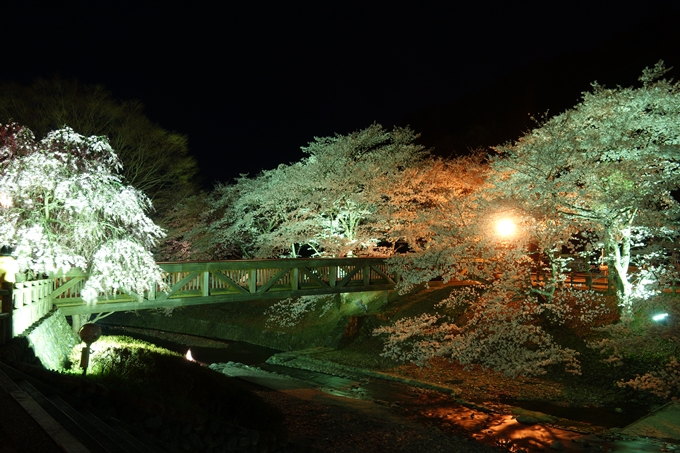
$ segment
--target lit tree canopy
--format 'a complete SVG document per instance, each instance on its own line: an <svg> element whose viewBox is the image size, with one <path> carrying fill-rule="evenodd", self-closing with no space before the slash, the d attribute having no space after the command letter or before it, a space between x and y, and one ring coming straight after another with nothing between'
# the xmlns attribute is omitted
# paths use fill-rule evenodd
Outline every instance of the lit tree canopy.
<svg viewBox="0 0 680 453"><path fill-rule="evenodd" d="M15 124L0 127L0 189L4 202L0 210L0 245L12 248L20 270L37 275L53 275L75 267L87 271L90 276L82 292L83 298L93 303L100 293L120 289L140 295L161 278L161 272L149 251L164 234L147 216L146 211L152 207L147 197L134 187L124 185L119 174L122 165L105 137L85 137L66 127L49 133L44 139L37 141L31 131Z"/></svg>
<svg viewBox="0 0 680 453"><path fill-rule="evenodd" d="M453 290L450 298L440 303L436 314L400 319L393 325L380 328L375 334L386 335L385 355L422 364L436 356L447 357L465 365L479 364L513 375L542 374L550 366L562 364L567 371L580 373L578 353L555 338L551 333L563 326L580 328L599 325L607 314L607 298L589 291L560 286L568 259L561 252L586 253L603 247L624 319L633 312L642 288L659 287L673 271L668 259L677 260L676 240L679 205L672 195L680 182L680 85L661 79L664 67L660 64L643 72L641 87L608 89L595 84L592 92L584 94L581 104L547 120L512 144L496 147L497 154L469 191L460 191L413 219L414 227L424 232L425 241L415 252L390 258L403 277L402 290L438 277L469 282ZM503 219L511 219L516 227L514 234L502 238L495 228ZM533 276L538 271L547 271L548 280L537 282ZM632 277L628 271L629 263L639 267ZM454 173L471 182L472 173ZM466 187L465 180L451 187Z"/></svg>
<svg viewBox="0 0 680 453"><path fill-rule="evenodd" d="M522 214L535 220L558 223L564 232L588 232L591 246L604 248L606 262L613 277L620 305L629 308L634 296L634 286L629 279L628 268L631 263L649 268L651 258L658 258L659 250L641 247L647 242L657 243L675 235L680 206L672 194L680 185L680 84L658 79L666 71L660 62L652 69L646 69L640 79L643 85L639 88L606 88L593 83L593 91L584 94L582 102L572 109L551 118L513 144L496 147L500 154L491 164L497 174L493 182L497 199L519 210Z"/></svg>
<svg viewBox="0 0 680 453"><path fill-rule="evenodd" d="M153 200L157 209L163 211L167 205L172 205L177 199L193 192L195 188L193 180L197 172L197 163L189 154L187 137L166 130L153 123L144 115L142 104L137 101L119 101L102 86L81 84L75 81L56 79L51 80L39 79L29 86L8 83L0 84L0 122L16 122L29 128L40 138L49 132L67 126L86 136L106 136L122 162L123 168L120 175L124 182L142 191Z"/></svg>
<svg viewBox="0 0 680 453"><path fill-rule="evenodd" d="M407 170L423 164L428 154L420 146L413 143L417 136L408 128L395 128L390 132L375 124L367 128L347 135L318 138L302 149L306 156L299 162L265 171L253 179L243 175L235 184L218 186L213 194L210 230L217 245L238 243L244 256L270 257L277 256L298 256L301 247L308 247L316 256L350 256L360 254L392 253L388 249L380 247L380 241L393 239L387 214L393 201L389 189L401 179Z"/></svg>

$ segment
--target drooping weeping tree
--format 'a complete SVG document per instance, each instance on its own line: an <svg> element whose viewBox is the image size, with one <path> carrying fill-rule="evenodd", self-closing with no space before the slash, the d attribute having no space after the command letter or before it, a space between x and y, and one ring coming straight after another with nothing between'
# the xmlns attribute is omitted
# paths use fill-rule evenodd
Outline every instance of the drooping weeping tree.
<svg viewBox="0 0 680 453"><path fill-rule="evenodd" d="M72 268L79 268L89 274L81 294L84 300L93 304L104 294L119 290L140 296L161 280L162 272L149 251L165 233L146 215L152 204L142 192L122 182L120 161L105 137L94 136L84 137L67 127L50 132L42 140L36 140L30 130L14 123L0 126L0 192L4 201L0 211L0 245L11 249L20 271L35 276L51 276L66 272Z"/></svg>

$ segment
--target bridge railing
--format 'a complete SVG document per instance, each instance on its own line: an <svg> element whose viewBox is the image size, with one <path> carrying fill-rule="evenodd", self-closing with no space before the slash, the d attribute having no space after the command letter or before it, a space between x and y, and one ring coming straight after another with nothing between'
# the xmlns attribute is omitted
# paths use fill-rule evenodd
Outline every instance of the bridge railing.
<svg viewBox="0 0 680 453"><path fill-rule="evenodd" d="M373 258L327 258L323 259L295 259L158 263L165 272L163 283L143 296L120 291L100 297L96 304L85 304L80 295L88 275L74 271L54 280L53 301L65 314L77 314L155 308L170 308L178 306L235 301L281 298L363 291L372 291L394 289L399 277L389 271L383 259Z"/></svg>
<svg viewBox="0 0 680 453"><path fill-rule="evenodd" d="M52 279L42 279L33 281L10 283L6 283L9 295L11 298L11 306L7 308L11 309L11 337L14 337L24 332L25 330L52 310L53 306L51 295L53 286Z"/></svg>

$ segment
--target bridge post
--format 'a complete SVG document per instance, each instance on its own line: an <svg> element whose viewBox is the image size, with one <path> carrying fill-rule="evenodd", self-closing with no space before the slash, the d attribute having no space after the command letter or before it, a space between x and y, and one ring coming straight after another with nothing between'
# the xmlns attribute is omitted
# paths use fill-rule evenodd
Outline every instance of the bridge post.
<svg viewBox="0 0 680 453"><path fill-rule="evenodd" d="M72 323L72 330L76 335L80 331L81 327L87 323L89 319L89 315L85 314L84 315L80 314L73 314L75 315L71 315Z"/></svg>
<svg viewBox="0 0 680 453"><path fill-rule="evenodd" d="M13 322L13 313L14 309L13 294L14 283L16 282L16 273L18 273L18 266L15 259L11 255L12 249L3 246L0 250L0 292L2 300L0 306L0 344L4 344L12 338L14 329Z"/></svg>
<svg viewBox="0 0 680 453"><path fill-rule="evenodd" d="M1 300L0 305L0 344L5 344L12 338L13 326L12 322L13 302L12 290L13 284L8 282L3 282L1 286L0 293Z"/></svg>
<svg viewBox="0 0 680 453"><path fill-rule="evenodd" d="M338 271L338 266L330 266L329 269L329 285L332 289L336 287L336 283Z"/></svg>
<svg viewBox="0 0 680 453"><path fill-rule="evenodd" d="M257 291L257 269L249 269L249 292L254 295Z"/></svg>
<svg viewBox="0 0 680 453"><path fill-rule="evenodd" d="M206 270L206 271L203 272L201 285L202 287L202 296L207 297L210 295L210 272Z"/></svg>
<svg viewBox="0 0 680 453"><path fill-rule="evenodd" d="M299 289L299 272L300 272L298 267L291 269L291 289L295 291Z"/></svg>

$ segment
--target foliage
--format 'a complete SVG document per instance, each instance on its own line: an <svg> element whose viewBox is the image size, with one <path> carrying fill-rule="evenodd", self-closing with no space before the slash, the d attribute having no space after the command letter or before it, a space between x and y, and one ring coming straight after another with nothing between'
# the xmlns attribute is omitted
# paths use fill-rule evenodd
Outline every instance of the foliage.
<svg viewBox="0 0 680 453"><path fill-rule="evenodd" d="M265 315L268 316L266 327L279 327L288 328L296 326L306 314L321 308L319 317L323 317L324 314L335 305L335 303L332 296L303 296L296 298L288 298L277 302L268 307L265 311Z"/></svg>
<svg viewBox="0 0 680 453"><path fill-rule="evenodd" d="M603 249L605 261L612 276L624 315L630 314L637 297L660 288L645 288L659 280L652 276L668 269L665 257L676 251L677 223L680 206L671 193L678 188L680 171L680 84L660 78L666 71L661 61L652 69L646 69L640 79L643 84L640 88L606 88L594 83L592 92L584 93L582 101L572 109L539 123L539 127L521 137L517 142L495 148L501 154L493 160L495 196L530 217L560 223L564 232L581 232L586 238L586 253L594 249ZM636 282L631 280L628 268L632 265L646 269L646 275L639 274Z"/></svg>
<svg viewBox="0 0 680 453"><path fill-rule="evenodd" d="M394 211L390 189L403 178L408 169L416 167L425 160L427 153L419 146L413 143L417 136L408 128L396 128L389 132L376 123L367 128L344 136L317 138L302 150L307 156L298 162L264 171L254 179L243 175L232 185L219 185L212 194L206 228L213 239L213 252L217 257L235 255L246 257L298 257L304 248L316 256L345 256L389 254L397 239L389 221L389 213Z"/></svg>
<svg viewBox="0 0 680 453"><path fill-rule="evenodd" d="M155 263L149 251L163 235L163 231L148 218L146 212L152 207L149 199L137 189L123 184L119 175L121 163L105 137L85 137L66 127L49 133L44 139L36 141L31 131L14 123L0 128L0 191L6 199L5 205L1 210L0 244L12 248L20 271L36 274L51 274L64 273L74 266L86 271L91 275L82 291L83 298L89 302L95 302L99 293L120 290L140 295L161 279L161 270Z"/></svg>
<svg viewBox="0 0 680 453"><path fill-rule="evenodd" d="M79 133L88 136L108 136L111 145L116 151L123 165L121 176L124 182L147 194L159 210L163 211L178 200L195 191L196 162L188 153L188 142L186 136L168 131L151 122L143 113L143 105L137 101L119 101L102 86L81 84L74 80L64 80L56 78L51 80L38 79L28 87L8 82L0 85L0 122L15 122L27 126L38 136L44 136L51 131L68 125Z"/></svg>
<svg viewBox="0 0 680 453"><path fill-rule="evenodd" d="M175 261L208 260L212 257L206 252L209 241L206 232L199 227L203 215L207 209L207 194L200 192L179 199L171 206L167 207L155 217L156 221L166 229L166 235L154 249L154 256L157 261Z"/></svg>
<svg viewBox="0 0 680 453"><path fill-rule="evenodd" d="M575 108L544 121L513 144L496 147L499 155L491 158L487 168L479 167L474 184L470 173L454 175L464 180L448 189L450 195L438 205L428 207L410 221L423 240L413 253L391 257L391 262L403 275L402 292L435 278L468 283L439 305L439 313L399 320L396 324L377 329L375 335L386 335L384 355L425 365L432 357L447 357L465 365L479 364L513 375L543 374L552 365L563 364L567 372L580 372L576 350L560 343L550 332L567 325L601 326L607 314L605 301L595 294L581 289L570 290L564 286L565 271L578 266L589 272L593 252L602 247L625 319L636 311L634 302L660 291L665 283L678 277L674 265L679 207L671 192L678 188L680 136L680 85L657 79L666 71L660 63L653 69L643 71L643 87L607 89L598 85ZM502 239L493 229L501 219L511 219L518 227L513 237ZM639 267L633 278L628 275L630 263ZM537 272L547 277L539 281L532 278Z"/></svg>
<svg viewBox="0 0 680 453"><path fill-rule="evenodd" d="M674 395L672 399L677 399L677 395L680 395L680 364L676 357L671 357L670 361L664 366L643 375L636 375L636 377L627 381L621 381L616 384L620 387L629 387L639 391L648 392L658 397L666 399Z"/></svg>

